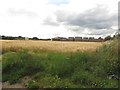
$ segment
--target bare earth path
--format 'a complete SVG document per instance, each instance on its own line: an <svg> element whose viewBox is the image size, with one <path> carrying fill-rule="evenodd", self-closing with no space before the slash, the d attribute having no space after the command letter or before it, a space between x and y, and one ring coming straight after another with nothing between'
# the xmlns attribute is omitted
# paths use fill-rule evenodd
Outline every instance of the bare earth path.
<svg viewBox="0 0 120 90"><path fill-rule="evenodd" d="M31 81L31 78L27 76L23 78L22 78L19 83L13 84L11 86L9 82L6 82L2 83L2 88L26 88L25 85L30 79Z"/></svg>

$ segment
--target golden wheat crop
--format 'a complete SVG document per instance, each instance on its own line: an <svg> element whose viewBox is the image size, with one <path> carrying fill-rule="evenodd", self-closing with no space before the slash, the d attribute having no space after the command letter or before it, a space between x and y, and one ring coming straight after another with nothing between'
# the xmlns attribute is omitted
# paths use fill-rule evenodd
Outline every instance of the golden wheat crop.
<svg viewBox="0 0 120 90"><path fill-rule="evenodd" d="M27 49L33 51L31 50L43 51L50 50L54 51L67 52L83 51L90 50L88 51L92 51L97 50L95 49L99 47L104 43L102 42L67 42L61 41L63 42L59 41L40 41L24 40L1 40L0 43L2 43L0 46L2 45L3 52L4 51L16 51L20 49Z"/></svg>

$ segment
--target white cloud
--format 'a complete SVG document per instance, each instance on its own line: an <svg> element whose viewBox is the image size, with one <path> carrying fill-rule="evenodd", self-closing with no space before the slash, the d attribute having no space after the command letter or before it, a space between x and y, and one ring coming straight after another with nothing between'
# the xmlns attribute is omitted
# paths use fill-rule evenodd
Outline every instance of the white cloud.
<svg viewBox="0 0 120 90"><path fill-rule="evenodd" d="M67 20L67 15L71 15L70 16L68 19L74 18L78 18L75 16L82 13L85 13L85 11L93 8L97 6L98 5L102 5L108 8L109 14L110 15L117 14L118 8L118 0L58 0L60 1L56 0L0 0L0 33L3 35L9 35L16 36L20 35L23 36L27 36L31 37L36 36L40 38L47 38L57 36L66 36L66 37L70 36L74 36L81 35L83 36L90 33L101 32L97 30L90 30L88 27L87 29L80 26L76 29L74 25L73 26L67 25L63 22L61 22L57 21L56 11L60 19L65 18L65 20ZM111 34L111 31L115 32L114 31L113 29L107 30L106 31L106 35L109 34ZM117 27L117 23L115 23L115 25L110 27L116 28ZM78 30L76 31L78 32L73 32L74 29ZM102 17L99 19L104 19L104 17ZM105 36L104 33L103 36ZM62 16L61 14L62 11ZM97 37L97 34L96 35Z"/></svg>

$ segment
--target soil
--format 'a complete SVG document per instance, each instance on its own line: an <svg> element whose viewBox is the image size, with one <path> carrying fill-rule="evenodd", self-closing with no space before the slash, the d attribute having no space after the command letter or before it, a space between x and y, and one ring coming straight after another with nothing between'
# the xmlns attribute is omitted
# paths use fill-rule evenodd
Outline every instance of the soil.
<svg viewBox="0 0 120 90"><path fill-rule="evenodd" d="M25 86L27 82L31 80L31 78L27 76L23 78L22 78L19 83L14 84L10 85L10 83L8 81L3 83L2 84L2 88L27 88Z"/></svg>

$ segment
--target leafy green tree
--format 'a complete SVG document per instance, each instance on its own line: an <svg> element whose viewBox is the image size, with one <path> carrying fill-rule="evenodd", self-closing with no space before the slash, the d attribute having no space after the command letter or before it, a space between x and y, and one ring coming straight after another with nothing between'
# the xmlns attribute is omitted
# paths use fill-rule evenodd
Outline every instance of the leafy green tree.
<svg viewBox="0 0 120 90"><path fill-rule="evenodd" d="M36 37L33 37L32 40L40 40Z"/></svg>
<svg viewBox="0 0 120 90"><path fill-rule="evenodd" d="M105 37L105 41L113 39L112 38L110 35Z"/></svg>

